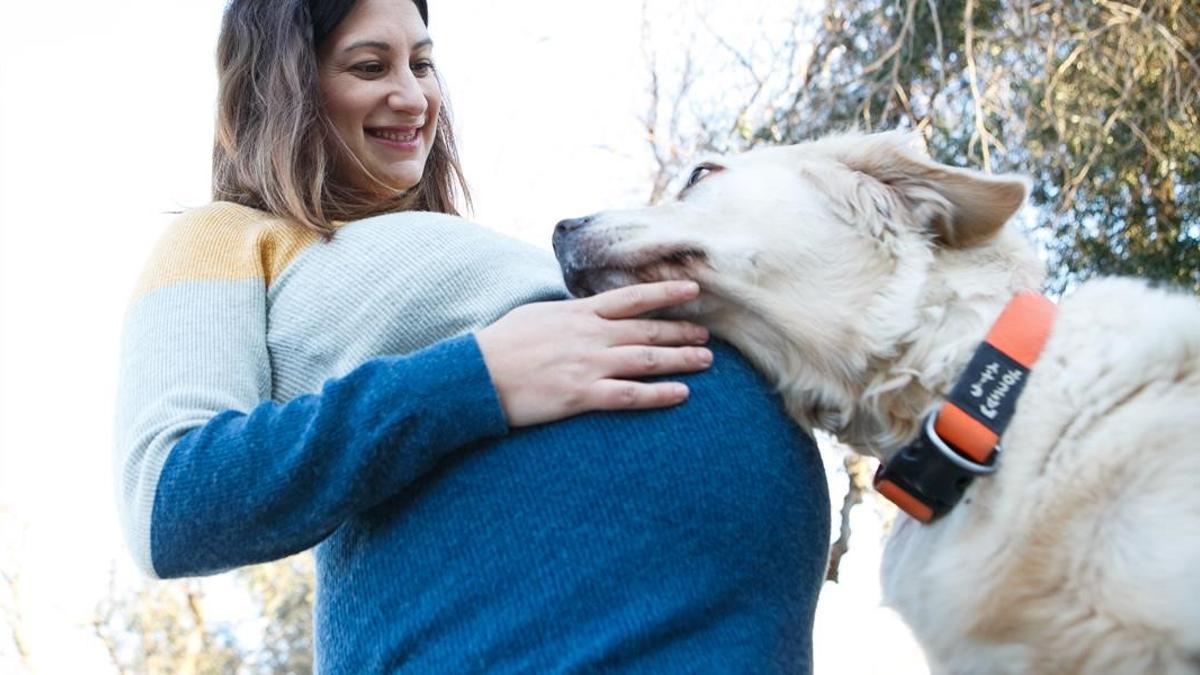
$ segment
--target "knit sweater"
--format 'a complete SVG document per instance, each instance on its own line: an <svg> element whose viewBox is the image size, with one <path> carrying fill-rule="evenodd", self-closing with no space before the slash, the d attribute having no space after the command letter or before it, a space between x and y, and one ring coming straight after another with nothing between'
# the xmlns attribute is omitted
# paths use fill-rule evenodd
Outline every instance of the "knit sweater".
<svg viewBox="0 0 1200 675"><path fill-rule="evenodd" d="M472 332L521 303L564 297L553 257L456 218L430 213L395 214L346 224L329 243L284 221L245 207L219 203L184 215L170 229L151 258L125 320L118 396L115 474L122 525L135 559L146 573L160 578L209 574L317 547L316 652L319 671L340 673L589 671L801 672L809 668L811 622L829 540L828 499L813 444L788 421L777 398L734 350L716 343L713 368L685 378L693 393L685 405L654 411L589 414L534 428L509 430Z"/></svg>

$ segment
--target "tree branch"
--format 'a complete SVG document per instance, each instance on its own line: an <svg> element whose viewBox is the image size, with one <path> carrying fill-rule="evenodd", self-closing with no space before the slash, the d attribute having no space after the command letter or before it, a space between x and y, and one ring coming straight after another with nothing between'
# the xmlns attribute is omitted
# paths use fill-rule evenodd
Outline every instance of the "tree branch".
<svg viewBox="0 0 1200 675"><path fill-rule="evenodd" d="M975 131L972 136L971 145L977 138L981 144L983 166L985 173L991 173L991 167L989 145L990 135L986 128L977 80L976 64L973 51L974 47L974 29L973 22L974 0L966 0L964 15L965 53L967 64L969 86L973 101Z"/></svg>

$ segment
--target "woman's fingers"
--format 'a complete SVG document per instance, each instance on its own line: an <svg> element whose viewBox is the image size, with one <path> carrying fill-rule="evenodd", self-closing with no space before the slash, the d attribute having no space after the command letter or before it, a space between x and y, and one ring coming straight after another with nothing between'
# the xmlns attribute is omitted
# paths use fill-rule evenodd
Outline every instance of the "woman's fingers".
<svg viewBox="0 0 1200 675"><path fill-rule="evenodd" d="M687 397L687 388L679 382L649 383L632 381L640 377L695 372L707 368L712 361L712 352L701 346L707 339L707 330L688 322L630 318L694 299L699 292L695 282L667 282L623 288L588 299L524 305L476 333L476 339L509 425L515 427L547 422L595 409L638 409L675 405Z"/></svg>
<svg viewBox="0 0 1200 675"><path fill-rule="evenodd" d="M635 285L616 289L601 293L587 300L597 315L607 319L623 319L632 318L659 309L675 306L696 298L699 294L699 285L693 281L667 281Z"/></svg>
<svg viewBox="0 0 1200 675"><path fill-rule="evenodd" d="M614 410L658 408L677 404L685 400L689 393L686 385L675 382L646 383L610 379L598 381L591 387L587 409L592 410Z"/></svg>
<svg viewBox="0 0 1200 675"><path fill-rule="evenodd" d="M613 346L626 345L689 345L706 343L710 335L704 327L689 322L641 319L628 319L610 322L611 337L608 343Z"/></svg>
<svg viewBox="0 0 1200 675"><path fill-rule="evenodd" d="M598 358L599 364L610 378L630 378L677 373L694 372L707 368L712 362L713 356L711 351L703 347L618 346L604 351Z"/></svg>

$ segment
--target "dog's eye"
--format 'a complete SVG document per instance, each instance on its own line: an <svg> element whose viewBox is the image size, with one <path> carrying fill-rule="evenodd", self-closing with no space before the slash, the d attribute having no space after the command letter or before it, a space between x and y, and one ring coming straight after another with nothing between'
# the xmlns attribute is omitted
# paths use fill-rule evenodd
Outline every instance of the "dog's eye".
<svg viewBox="0 0 1200 675"><path fill-rule="evenodd" d="M709 162L703 162L695 167L691 173L685 185L680 192L677 198L682 199L689 190L710 174L722 171L726 167Z"/></svg>
<svg viewBox="0 0 1200 675"><path fill-rule="evenodd" d="M712 172L713 168L711 165L705 164L701 164L694 168L688 179L684 189L690 188L710 173Z"/></svg>

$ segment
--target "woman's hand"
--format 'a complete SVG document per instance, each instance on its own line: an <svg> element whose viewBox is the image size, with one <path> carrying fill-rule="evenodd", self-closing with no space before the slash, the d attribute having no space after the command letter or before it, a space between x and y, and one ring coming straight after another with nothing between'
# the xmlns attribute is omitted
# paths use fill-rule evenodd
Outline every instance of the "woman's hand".
<svg viewBox="0 0 1200 675"><path fill-rule="evenodd" d="M510 426L517 427L548 422L592 410L634 409L664 407L684 401L689 393L685 384L674 382L642 383L628 378L703 370L711 364L712 353L702 346L709 337L705 328L688 322L635 318L650 311L680 305L699 296L698 284L688 281L671 281L637 285L608 291L586 299L536 303L518 307L488 327L478 331L476 337Z"/></svg>

